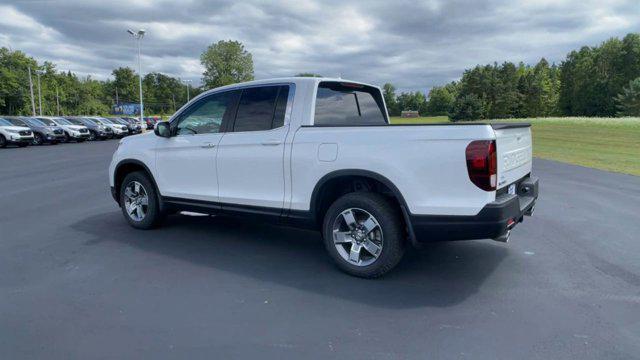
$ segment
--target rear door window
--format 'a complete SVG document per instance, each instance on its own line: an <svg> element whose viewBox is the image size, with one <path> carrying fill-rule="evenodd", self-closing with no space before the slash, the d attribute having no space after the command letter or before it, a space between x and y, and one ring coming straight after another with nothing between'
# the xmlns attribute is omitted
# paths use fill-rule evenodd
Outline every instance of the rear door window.
<svg viewBox="0 0 640 360"><path fill-rule="evenodd" d="M265 86L263 87L255 87L243 89L239 103L233 130L235 132L268 130L272 128L277 99L280 87L278 86Z"/></svg>
<svg viewBox="0 0 640 360"><path fill-rule="evenodd" d="M379 90L375 88L357 84L334 82L323 82L319 84L317 92L314 125L335 126L382 125L386 125L387 121L382 98Z"/></svg>

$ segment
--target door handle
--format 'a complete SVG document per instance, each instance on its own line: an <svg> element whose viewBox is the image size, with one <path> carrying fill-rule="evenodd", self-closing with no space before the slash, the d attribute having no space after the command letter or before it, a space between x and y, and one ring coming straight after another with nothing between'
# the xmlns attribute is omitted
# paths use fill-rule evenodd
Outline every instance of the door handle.
<svg viewBox="0 0 640 360"><path fill-rule="evenodd" d="M269 146L273 146L280 145L281 143L281 141L277 140L267 140L263 142L262 141L262 145Z"/></svg>
<svg viewBox="0 0 640 360"><path fill-rule="evenodd" d="M203 145L202 144L201 148L214 148L216 145L213 143L207 143Z"/></svg>

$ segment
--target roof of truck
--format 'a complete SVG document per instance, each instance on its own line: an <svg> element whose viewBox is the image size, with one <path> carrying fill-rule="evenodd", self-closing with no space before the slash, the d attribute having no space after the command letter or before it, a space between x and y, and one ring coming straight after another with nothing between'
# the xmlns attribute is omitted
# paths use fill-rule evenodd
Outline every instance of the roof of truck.
<svg viewBox="0 0 640 360"><path fill-rule="evenodd" d="M325 81L340 82L359 84L378 88L378 86L358 81L351 80L339 78L317 77L284 77L280 78L275 78L256 80L228 85L208 90L205 93L236 88L255 85L262 85L282 83L317 83Z"/></svg>

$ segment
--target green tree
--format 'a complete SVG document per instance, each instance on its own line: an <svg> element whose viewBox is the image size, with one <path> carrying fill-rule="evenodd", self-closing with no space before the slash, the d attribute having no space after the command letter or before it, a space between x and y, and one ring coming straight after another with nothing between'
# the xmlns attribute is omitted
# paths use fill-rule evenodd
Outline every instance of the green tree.
<svg viewBox="0 0 640 360"><path fill-rule="evenodd" d="M620 94L616 96L615 100L617 104L617 116L640 116L640 77L634 80L629 82L628 86L625 87Z"/></svg>
<svg viewBox="0 0 640 360"><path fill-rule="evenodd" d="M105 83L105 92L115 104L117 92L118 101L121 103L135 103L139 102L139 89L138 76L133 69L126 67L120 67L112 70L113 81L109 81Z"/></svg>
<svg viewBox="0 0 640 360"><path fill-rule="evenodd" d="M149 113L162 114L168 114L172 113L180 106L186 103L186 86L177 79L164 74L154 72L146 75L143 80L143 86L145 93L146 103L145 107L148 109Z"/></svg>
<svg viewBox="0 0 640 360"><path fill-rule="evenodd" d="M421 114L426 114L426 107L427 103L425 95L421 92L416 91L416 92L401 93L397 98L397 110L399 114L403 111L417 111Z"/></svg>
<svg viewBox="0 0 640 360"><path fill-rule="evenodd" d="M436 86L430 90L426 107L425 115L429 115L440 116L448 114L452 107L458 92L458 84L454 82L441 87Z"/></svg>
<svg viewBox="0 0 640 360"><path fill-rule="evenodd" d="M6 114L10 115L17 114L31 115L31 101L29 89L28 71L28 67L31 67L32 74L38 67L37 62L32 58L20 51L12 51L4 47L0 49L0 114Z"/></svg>
<svg viewBox="0 0 640 360"><path fill-rule="evenodd" d="M387 110L390 116L399 116L400 112L398 109L398 104L396 98L396 88L390 83L385 83L383 86L383 95Z"/></svg>
<svg viewBox="0 0 640 360"><path fill-rule="evenodd" d="M457 98L453 105L449 116L452 121L471 120L482 119L486 117L486 103L480 98L474 94L467 95L462 95Z"/></svg>
<svg viewBox="0 0 640 360"><path fill-rule="evenodd" d="M245 49L243 44L237 41L220 41L215 44L210 45L201 55L200 59L202 64L206 68L202 78L205 88L212 88L245 81L249 81L254 79L254 72L252 55Z"/></svg>

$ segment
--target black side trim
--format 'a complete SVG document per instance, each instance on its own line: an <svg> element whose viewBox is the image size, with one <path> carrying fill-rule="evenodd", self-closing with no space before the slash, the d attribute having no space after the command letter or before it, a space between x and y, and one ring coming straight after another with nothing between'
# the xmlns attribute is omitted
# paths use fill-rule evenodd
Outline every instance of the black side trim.
<svg viewBox="0 0 640 360"><path fill-rule="evenodd" d="M233 204L172 197L162 197L162 201L165 206L174 210L185 211L190 211L214 215L226 215L236 217L247 218L258 221L309 229L314 229L309 211L297 211L284 215L283 209L277 208Z"/></svg>

